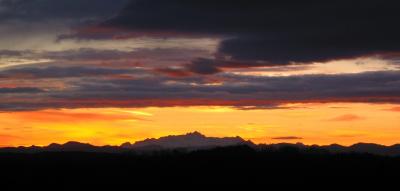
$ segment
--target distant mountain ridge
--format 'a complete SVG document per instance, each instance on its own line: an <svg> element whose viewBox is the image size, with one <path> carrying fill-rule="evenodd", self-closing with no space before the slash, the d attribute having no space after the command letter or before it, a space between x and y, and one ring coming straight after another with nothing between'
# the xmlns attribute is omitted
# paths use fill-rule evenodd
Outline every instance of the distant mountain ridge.
<svg viewBox="0 0 400 191"><path fill-rule="evenodd" d="M255 146L251 141L247 141L239 137L228 137L222 138L212 137L208 137L198 132L194 132L183 135L174 135L163 137L156 139L155 138L138 141L133 144L129 142L124 143L119 146L95 146L85 143L76 142L72 141L64 144L59 144L53 143L47 146L43 147L34 146L28 147L4 148L0 148L0 152L111 152L142 151L157 151L164 150L183 149L190 150L209 149L218 147L237 146L242 145Z"/></svg>
<svg viewBox="0 0 400 191"><path fill-rule="evenodd" d="M148 139L141 141L135 142L134 144L126 143L121 145L122 148L131 149L136 149L153 147L157 147L165 149L194 148L192 149L201 148L224 147L228 146L243 145L253 145L253 143L249 141L246 141L240 137L226 137L224 138L208 137L198 132L192 132L194 133L189 133L185 135L178 135L162 137L158 139Z"/></svg>
<svg viewBox="0 0 400 191"><path fill-rule="evenodd" d="M257 145L250 141L247 141L240 137L226 137L222 138L212 137L208 137L198 132L194 132L183 135L174 135L162 137L155 139L155 138L138 141L134 143L127 142L119 146L94 146L90 144L71 141L64 144L59 144L53 143L44 147L33 146L29 147L18 147L0 148L0 152L23 153L52 152L103 152L108 153L139 152L146 152L181 149L188 151L210 149L219 147L240 146L248 146L257 149L268 149L272 150L288 148L294 148L301 152L313 151L318 150L333 153L366 153L378 155L393 156L400 156L400 144L390 146L386 146L377 144L363 143L359 143L348 147L336 144L321 146L316 145L308 146L301 143L293 144L284 143L267 145L263 144Z"/></svg>

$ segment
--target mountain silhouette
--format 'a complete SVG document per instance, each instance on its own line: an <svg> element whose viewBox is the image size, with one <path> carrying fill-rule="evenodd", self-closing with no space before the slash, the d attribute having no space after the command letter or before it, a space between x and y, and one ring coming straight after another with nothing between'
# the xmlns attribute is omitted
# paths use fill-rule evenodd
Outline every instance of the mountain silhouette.
<svg viewBox="0 0 400 191"><path fill-rule="evenodd" d="M183 135L176 135L144 140L133 143L125 143L119 146L95 146L90 144L71 141L64 144L53 143L47 146L41 147L36 146L9 148L0 148L0 162L1 168L0 179L2 183L1 190L6 190L3 183L6 182L10 190L29 190L34 185L47 185L55 189L67 186L69 191L86 185L91 189L101 190L107 187L119 190L114 186L129 187L136 184L153 185L164 185L186 183L199 184L199 180L203 183L213 185L217 184L230 185L234 183L242 183L249 185L260 182L264 186L269 186L273 183L280 186L291 183L297 186L306 183L307 187L314 183L321 183L325 185L333 185L347 181L358 187L366 182L391 182L396 183L400 166L400 145L387 146L367 143L359 143L348 147L335 144L325 146L283 143L277 144L255 144L238 137L229 137L221 138L205 136L198 132L194 132ZM23 189L15 189L18 185Z"/></svg>
<svg viewBox="0 0 400 191"><path fill-rule="evenodd" d="M129 142L124 143L119 146L95 146L90 144L71 141L64 144L59 144L53 143L44 147L33 146L27 147L18 147L0 148L0 153L27 153L50 152L87 152L106 153L141 152L146 152L181 149L188 151L203 150L211 149L220 147L243 146L248 146L254 149L259 150L265 149L270 150L284 150L302 152L325 152L334 154L339 153L362 153L389 156L400 156L400 144L389 146L367 143L360 143L349 146L348 147L336 144L324 146L313 145L311 146L305 145L301 143L292 144L288 143L270 144L263 144L257 145L250 141L247 141L240 137L226 137L222 138L214 137L208 137L198 132L194 132L183 135L172 135L158 138L158 139L153 138L135 142L133 144Z"/></svg>
<svg viewBox="0 0 400 191"><path fill-rule="evenodd" d="M157 139L148 139L141 141L135 142L134 144L126 143L121 145L122 148L131 149L177 149L181 148L194 149L206 148L221 147L233 146L242 145L253 145L253 143L249 141L246 141L240 137L226 137L224 138L208 137L198 132L192 132L194 133L189 133L185 135L168 136Z"/></svg>
<svg viewBox="0 0 400 191"><path fill-rule="evenodd" d="M53 143L46 147L45 150L50 151L87 151L96 150L97 147L89 144L76 142L72 141L71 141L62 145Z"/></svg>

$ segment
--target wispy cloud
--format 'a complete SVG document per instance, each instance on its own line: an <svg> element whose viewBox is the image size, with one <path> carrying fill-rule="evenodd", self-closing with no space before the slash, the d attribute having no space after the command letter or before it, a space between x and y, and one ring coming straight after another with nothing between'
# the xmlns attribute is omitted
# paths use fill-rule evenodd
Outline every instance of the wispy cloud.
<svg viewBox="0 0 400 191"><path fill-rule="evenodd" d="M400 112L400 107L395 107L391 108L386 110L387 111L396 112Z"/></svg>
<svg viewBox="0 0 400 191"><path fill-rule="evenodd" d="M271 139L276 140L299 140L304 139L302 137L292 136L286 136L282 137L274 137Z"/></svg>
<svg viewBox="0 0 400 191"><path fill-rule="evenodd" d="M365 119L366 118L357 115L351 114L345 114L347 115L343 115L336 117L335 117L329 120L332 121L345 122L352 121L356 121Z"/></svg>

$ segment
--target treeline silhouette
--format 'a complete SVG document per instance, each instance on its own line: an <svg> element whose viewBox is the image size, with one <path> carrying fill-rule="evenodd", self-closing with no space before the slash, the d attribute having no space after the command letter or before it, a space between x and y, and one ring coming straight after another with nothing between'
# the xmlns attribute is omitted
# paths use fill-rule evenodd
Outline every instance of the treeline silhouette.
<svg viewBox="0 0 400 191"><path fill-rule="evenodd" d="M350 183L354 185L367 185L377 183L387 184L397 180L400 169L400 157L374 155L370 154L350 153L331 153L322 149L310 149L304 150L294 147L282 147L278 149L265 148L256 148L246 145L189 151L185 150L172 150L156 151L146 154L129 151L120 153L68 152L11 153L0 153L0 166L1 170L0 181L0 190L12 189L12 190L46 186L58 190L78 190L84 187L91 189L98 189L123 187L134 188L138 185L154 186L159 185L174 185L191 184L202 185L211 184L230 185L241 184L270 186L275 185L314 185L318 183L337 185L344 183Z"/></svg>

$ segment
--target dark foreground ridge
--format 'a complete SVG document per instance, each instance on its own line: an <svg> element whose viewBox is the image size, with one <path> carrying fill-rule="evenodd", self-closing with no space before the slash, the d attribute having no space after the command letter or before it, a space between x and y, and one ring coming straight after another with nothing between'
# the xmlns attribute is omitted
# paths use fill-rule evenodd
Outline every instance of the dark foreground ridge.
<svg viewBox="0 0 400 191"><path fill-rule="evenodd" d="M32 147L20 147L0 148L0 153L31 153L54 152L80 152L103 153L125 153L148 154L155 152L166 151L172 151L189 152L199 150L204 150L222 147L237 146L241 146L245 145L257 150L278 150L290 148L304 153L318 151L318 152L335 154L336 153L349 153L370 154L388 156L400 156L400 144L390 146L368 143L359 143L348 147L335 144L324 146L313 145L308 146L301 143L293 144L284 143L278 144L272 144L268 145L264 144L257 145L250 141L247 141L240 137L223 137L225 138L208 137L198 132L194 132L183 135L174 135L163 137L156 139L153 138L133 143L128 142L118 146L94 146L86 143L72 142L68 142L64 144L56 144L54 143L44 147L30 146Z"/></svg>
<svg viewBox="0 0 400 191"><path fill-rule="evenodd" d="M91 145L71 142L63 145L57 145L53 144L47 147L21 148L0 152L0 190L15 190L47 187L53 190L82 190L84 186L89 190L127 188L132 189L139 185L151 186L177 186L187 184L199 185L212 184L217 184L226 186L240 184L248 186L255 185L262 185L268 187L275 185L283 187L290 185L297 186L315 187L321 183L326 185L342 187L346 182L358 187L374 184L380 186L396 183L400 169L400 157L392 155L376 155L357 152L332 152L323 147L284 144L272 145L255 145L240 138L208 138L198 133L192 133L187 135L166 137L158 139L151 139L133 144L125 144L119 147L95 147ZM179 140L189 141L192 149L183 149L182 145L175 147ZM375 148L375 145L363 145L359 144L345 149L356 148ZM169 144L168 149L154 148L159 143ZM208 140L210 144L201 143L201 147L194 143L199 140ZM328 147L341 150L346 147L332 145ZM209 146L223 144L223 146ZM143 145L145 149L137 145Z"/></svg>

